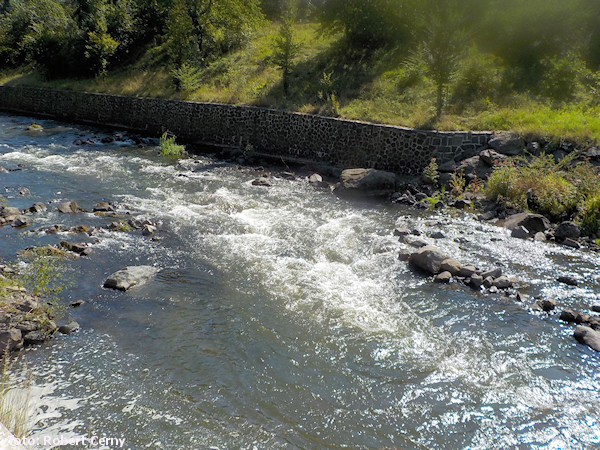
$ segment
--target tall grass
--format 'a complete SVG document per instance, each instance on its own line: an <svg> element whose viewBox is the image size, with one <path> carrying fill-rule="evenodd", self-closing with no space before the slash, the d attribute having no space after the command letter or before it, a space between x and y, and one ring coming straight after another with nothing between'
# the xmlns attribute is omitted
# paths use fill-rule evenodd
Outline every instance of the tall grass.
<svg viewBox="0 0 600 450"><path fill-rule="evenodd" d="M27 422L30 402L32 381L31 373L25 375L27 369L22 368L22 372L18 377L12 370L14 365L7 354L4 354L0 375L0 422L6 426L17 438L23 438L30 431ZM20 378L25 381L19 381Z"/></svg>

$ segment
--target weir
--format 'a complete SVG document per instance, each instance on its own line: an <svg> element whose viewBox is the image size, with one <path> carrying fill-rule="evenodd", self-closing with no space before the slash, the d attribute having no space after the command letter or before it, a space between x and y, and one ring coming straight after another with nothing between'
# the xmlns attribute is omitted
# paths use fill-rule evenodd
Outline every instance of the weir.
<svg viewBox="0 0 600 450"><path fill-rule="evenodd" d="M345 168L355 167L372 168L404 174L419 174L433 157L440 163L464 158L467 153L483 149L492 136L490 132L444 132L414 129L296 113L251 106L239 106L210 103L198 103L165 99L132 97L104 94L45 89L19 86L0 86L0 110L74 122L112 127L157 135L167 130L175 133L180 141L222 147L235 147L274 157L292 160L322 162Z"/></svg>

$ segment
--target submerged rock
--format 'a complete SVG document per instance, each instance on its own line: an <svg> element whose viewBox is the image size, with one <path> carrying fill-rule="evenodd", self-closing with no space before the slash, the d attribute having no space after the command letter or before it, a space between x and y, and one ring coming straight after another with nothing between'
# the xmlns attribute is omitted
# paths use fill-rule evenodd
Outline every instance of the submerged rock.
<svg viewBox="0 0 600 450"><path fill-rule="evenodd" d="M573 277L569 276L562 276L557 278L557 281L564 284L571 286L576 286L578 285L578 281Z"/></svg>
<svg viewBox="0 0 600 450"><path fill-rule="evenodd" d="M108 277L103 286L106 288L115 289L125 291L129 290L135 286L139 286L148 282L155 276L158 271L157 268L150 266L129 266L115 273Z"/></svg>

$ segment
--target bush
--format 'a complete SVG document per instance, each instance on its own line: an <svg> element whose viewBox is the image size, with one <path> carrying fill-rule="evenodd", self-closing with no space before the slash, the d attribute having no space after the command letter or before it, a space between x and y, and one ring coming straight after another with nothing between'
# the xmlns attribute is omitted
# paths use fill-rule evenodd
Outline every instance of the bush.
<svg viewBox="0 0 600 450"><path fill-rule="evenodd" d="M199 88L201 83L199 69L187 63L183 63L180 67L171 71L171 76L172 76L177 90L185 93L189 93L193 92Z"/></svg>
<svg viewBox="0 0 600 450"><path fill-rule="evenodd" d="M175 143L176 137L167 131L161 136L160 141L160 147L159 154L164 157L173 158L178 158L184 155L185 150L185 146L179 145Z"/></svg>
<svg viewBox="0 0 600 450"><path fill-rule="evenodd" d="M548 216L557 220L566 218L574 214L578 205L585 200L600 187L600 177L595 169L588 163L581 163L574 166L570 164L575 155L566 158L556 163L553 156L544 154L528 161L525 157L518 157L497 166L490 177L486 189L486 194L489 199L500 203L507 207L518 209L528 209Z"/></svg>
<svg viewBox="0 0 600 450"><path fill-rule="evenodd" d="M600 194L596 194L595 196L588 199L585 203L579 218L581 228L585 235L591 235L600 232Z"/></svg>

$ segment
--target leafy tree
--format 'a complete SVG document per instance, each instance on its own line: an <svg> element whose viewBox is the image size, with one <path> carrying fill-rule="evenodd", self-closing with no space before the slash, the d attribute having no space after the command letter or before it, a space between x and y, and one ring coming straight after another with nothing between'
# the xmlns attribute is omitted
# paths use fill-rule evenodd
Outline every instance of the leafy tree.
<svg viewBox="0 0 600 450"><path fill-rule="evenodd" d="M288 96L289 90L289 78L294 59L297 55L300 48L300 44L296 42L294 35L294 25L296 21L297 9L297 3L293 0L288 0L287 7L283 16L278 36L276 37L274 45L275 49L272 59L275 64L282 70L282 78L284 94Z"/></svg>
<svg viewBox="0 0 600 450"><path fill-rule="evenodd" d="M188 59L194 59L200 62L204 62L212 57L230 49L239 44L246 34L260 23L263 17L261 12L259 0L174 0L169 15L169 21L167 35L171 59L179 66Z"/></svg>
<svg viewBox="0 0 600 450"><path fill-rule="evenodd" d="M421 42L417 52L413 57L417 63L423 66L427 75L434 81L436 89L436 112L438 117L442 115L445 105L449 85L459 68L461 59L464 53L467 37L458 14L457 4L452 0L432 0L424 11L423 21L424 25L421 31Z"/></svg>
<svg viewBox="0 0 600 450"><path fill-rule="evenodd" d="M323 31L330 32L343 32L347 43L352 47L369 47L396 43L401 42L408 37L413 9L412 4L414 0L322 0L316 8L318 17L322 24Z"/></svg>

